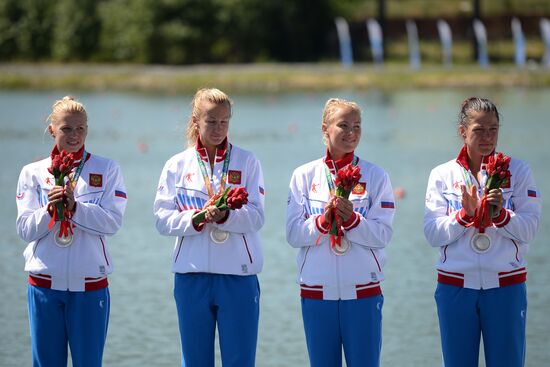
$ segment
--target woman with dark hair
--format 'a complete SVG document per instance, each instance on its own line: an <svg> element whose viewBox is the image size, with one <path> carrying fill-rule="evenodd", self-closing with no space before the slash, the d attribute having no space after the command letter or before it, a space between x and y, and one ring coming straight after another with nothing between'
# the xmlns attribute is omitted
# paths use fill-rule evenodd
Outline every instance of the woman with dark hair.
<svg viewBox="0 0 550 367"><path fill-rule="evenodd" d="M456 158L433 169L429 178L425 202L424 233L431 246L439 248L440 256L437 266L438 283L435 295L438 312L444 363L446 367L478 367L480 339L482 335L487 367L520 367L524 365L525 351L525 333L527 302L525 281L527 272L525 256L538 228L541 211L541 198L529 166L518 159L512 159L496 152L500 127L500 117L496 105L487 99L472 97L462 103L458 121L458 131L464 145Z"/></svg>

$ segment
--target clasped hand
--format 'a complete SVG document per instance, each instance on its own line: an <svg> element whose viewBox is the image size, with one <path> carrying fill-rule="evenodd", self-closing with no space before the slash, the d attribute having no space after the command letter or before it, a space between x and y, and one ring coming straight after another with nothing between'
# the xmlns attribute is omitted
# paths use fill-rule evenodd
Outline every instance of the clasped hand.
<svg viewBox="0 0 550 367"><path fill-rule="evenodd" d="M336 214L342 218L343 222L347 222L353 214L353 204L347 199L342 197L332 196L329 200L325 206L324 213L324 218L325 222L332 222L333 209L335 209Z"/></svg>
<svg viewBox="0 0 550 367"><path fill-rule="evenodd" d="M474 216L480 201L477 192L477 188L474 186L472 186L469 193L464 185L461 186L462 196L462 206L466 212L467 216ZM504 200L503 198L503 194L501 189L493 189L488 192L486 201L491 205L495 206L497 208L493 212L494 217L498 216L503 207Z"/></svg>
<svg viewBox="0 0 550 367"><path fill-rule="evenodd" d="M74 211L75 207L75 203L74 192L71 183L67 182L66 186L55 186L50 190L48 194L48 198L50 205L54 206L61 201L70 212Z"/></svg>

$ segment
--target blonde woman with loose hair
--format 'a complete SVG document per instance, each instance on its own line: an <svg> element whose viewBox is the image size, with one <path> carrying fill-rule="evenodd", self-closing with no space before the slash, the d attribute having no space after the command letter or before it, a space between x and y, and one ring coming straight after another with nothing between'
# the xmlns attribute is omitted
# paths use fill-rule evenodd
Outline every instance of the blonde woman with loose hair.
<svg viewBox="0 0 550 367"><path fill-rule="evenodd" d="M49 158L23 166L19 179L16 198L18 211L16 226L19 235L28 245L24 252L25 260L25 270L29 273L28 299L33 362L33 366L66 366L70 346L73 365L97 367L101 366L109 319L110 299L107 276L112 272L113 267L107 244L107 237L115 234L121 226L126 204L126 192L120 167L113 161L87 152L85 145L88 128L88 116L83 105L69 95L54 103L48 121L47 131L55 142ZM52 164L65 155L69 155L72 162L67 162L69 173L62 184L56 181L51 171ZM60 221L60 213L65 217Z"/></svg>
<svg viewBox="0 0 550 367"><path fill-rule="evenodd" d="M167 161L161 174L154 204L156 226L160 234L175 237L172 270L175 274L174 293L178 315L182 349L183 366L213 367L215 334L217 328L221 350L222 365L227 366L252 367L255 361L259 315L259 300L260 292L257 275L263 267L263 257L259 231L264 223L264 186L262 170L259 162L252 153L230 143L228 139L229 123L232 111L232 102L225 93L217 89L199 89L194 96L187 128L188 148ZM220 210L212 201L228 187L244 187L248 193L248 203L238 210ZM193 221L193 216L200 211L205 211L204 220L198 223Z"/></svg>
<svg viewBox="0 0 550 367"><path fill-rule="evenodd" d="M322 117L321 130L326 149L324 156L295 169L290 182L287 211L286 236L288 243L293 247L299 249L297 258L298 270L297 281L300 286L302 314L310 363L312 367L341 367L343 347L347 366L379 367L381 346L381 327L383 298L380 283L384 278L382 270L386 258L384 249L392 237L392 223L395 209L393 193L388 175L383 169L358 157L355 152L361 137L361 110L357 103L333 97L326 102ZM336 184L334 180L339 171L360 168L360 181L352 188L349 199L335 195ZM334 241L329 232L334 225L341 235L341 241Z"/></svg>

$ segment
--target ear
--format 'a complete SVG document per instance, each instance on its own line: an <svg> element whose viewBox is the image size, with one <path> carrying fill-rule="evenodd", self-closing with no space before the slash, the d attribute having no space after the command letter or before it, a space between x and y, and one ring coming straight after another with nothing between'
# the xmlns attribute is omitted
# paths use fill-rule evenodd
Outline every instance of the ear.
<svg viewBox="0 0 550 367"><path fill-rule="evenodd" d="M47 128L48 131L51 136L54 137L54 134L53 129L51 124L49 124Z"/></svg>
<svg viewBox="0 0 550 367"><path fill-rule="evenodd" d="M459 134L464 140L466 137L466 129L465 127L461 125L459 128Z"/></svg>

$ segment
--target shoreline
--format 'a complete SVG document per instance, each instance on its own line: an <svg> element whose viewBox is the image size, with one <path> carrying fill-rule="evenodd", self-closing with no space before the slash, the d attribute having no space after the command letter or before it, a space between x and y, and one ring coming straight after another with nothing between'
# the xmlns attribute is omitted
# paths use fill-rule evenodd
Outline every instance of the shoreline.
<svg viewBox="0 0 550 367"><path fill-rule="evenodd" d="M521 69L513 65L493 65L483 69L476 65L457 65L449 68L438 65L429 65L413 71L407 64L387 64L382 67L360 62L349 68L344 68L338 63L284 64L240 64L176 66L120 64L76 64L32 63L1 63L0 68L0 89L9 90L49 90L72 89L83 91L116 91L171 94L190 93L203 86L213 86L236 93L320 92L339 89L362 90L378 89L382 90L422 88L420 89L488 87L550 87L550 69L535 65L529 65Z"/></svg>

